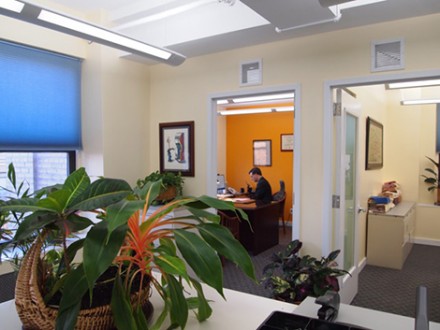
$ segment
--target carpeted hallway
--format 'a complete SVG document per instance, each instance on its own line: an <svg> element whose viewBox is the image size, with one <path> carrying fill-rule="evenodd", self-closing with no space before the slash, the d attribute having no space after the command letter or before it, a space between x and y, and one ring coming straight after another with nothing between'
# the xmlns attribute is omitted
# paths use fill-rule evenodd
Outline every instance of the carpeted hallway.
<svg viewBox="0 0 440 330"><path fill-rule="evenodd" d="M429 309L429 320L440 323L440 247L415 244L402 270L397 270L367 265L359 275L359 291L351 305L412 317L415 315L415 308L416 286L423 285L428 287ZM261 296L270 297L270 292L262 287L259 283L255 283L250 280L230 262L226 262L224 266L224 287L231 289ZM280 229L280 244L256 256L251 257L254 264L257 278L261 280L263 267L267 264L272 253L279 251L290 241L291 231L285 234Z"/></svg>
<svg viewBox="0 0 440 330"><path fill-rule="evenodd" d="M440 322L440 247L415 244L404 265L402 270L398 270L367 265L360 274L359 279L359 291L352 304L353 305L382 311L407 316L414 317L415 313L415 308L416 288L420 285L424 285L428 288L429 310L429 320L436 322Z"/></svg>

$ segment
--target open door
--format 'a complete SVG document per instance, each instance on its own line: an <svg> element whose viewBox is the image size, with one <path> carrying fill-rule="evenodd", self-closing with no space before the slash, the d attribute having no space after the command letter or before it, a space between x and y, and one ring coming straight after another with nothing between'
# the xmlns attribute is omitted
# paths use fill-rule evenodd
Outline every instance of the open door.
<svg viewBox="0 0 440 330"><path fill-rule="evenodd" d="M341 302L349 304L358 292L358 233L357 226L358 222L359 202L358 184L359 180L358 169L360 165L359 162L358 146L359 140L359 118L361 111L361 106L356 100L354 94L345 89L336 89L334 96L336 101L335 106L333 125L334 125L334 141L333 160L334 164L333 183L333 228L332 243L333 249L341 249L338 261L340 267L350 272L351 276L344 276L340 281L340 288Z"/></svg>

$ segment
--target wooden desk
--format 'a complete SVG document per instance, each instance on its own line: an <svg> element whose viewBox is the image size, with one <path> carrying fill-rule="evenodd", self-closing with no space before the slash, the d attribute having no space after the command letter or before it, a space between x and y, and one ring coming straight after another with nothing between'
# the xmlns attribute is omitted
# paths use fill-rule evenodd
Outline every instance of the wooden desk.
<svg viewBox="0 0 440 330"><path fill-rule="evenodd" d="M254 255L256 255L278 244L279 242L279 227L278 223L279 207L280 207L278 202L273 202L270 204L259 206L254 203L247 204L233 204L238 208L242 209L248 216L249 222L243 220L240 222L239 239L243 246Z"/></svg>

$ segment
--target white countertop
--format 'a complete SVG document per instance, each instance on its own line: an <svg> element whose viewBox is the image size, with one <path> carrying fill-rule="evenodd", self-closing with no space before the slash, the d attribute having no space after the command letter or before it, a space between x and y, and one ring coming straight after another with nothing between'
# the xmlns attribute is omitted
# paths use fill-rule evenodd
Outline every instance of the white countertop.
<svg viewBox="0 0 440 330"><path fill-rule="evenodd" d="M256 330L273 311L279 311L301 315L312 318L317 318L317 311L321 306L315 303L315 298L308 297L302 304L298 306L262 297L231 290L224 288L224 293L227 300L223 300L214 289L204 286L206 297L210 300L213 313L209 319L204 322L199 323L191 311L186 329L215 330ZM414 322L413 318L341 304L336 322L350 324L374 330L414 330ZM0 329L5 330L21 330L21 323L16 312L14 301L12 300L0 304ZM154 307L154 318L159 315L163 307L163 302L157 294L153 293L151 300ZM430 330L440 330L440 323L430 322Z"/></svg>
<svg viewBox="0 0 440 330"><path fill-rule="evenodd" d="M295 305L227 289L224 290L226 301L212 288L204 286L205 295L210 302L213 312L209 319L199 324L192 311L190 313L186 329L217 330L222 330L226 329L233 330L237 329L244 330L254 330L275 310L291 313L297 306ZM12 300L0 304L0 328L3 330L21 330L21 323L16 312L14 301ZM163 302L157 293L153 293L151 300L154 307L154 318L159 315L163 307Z"/></svg>

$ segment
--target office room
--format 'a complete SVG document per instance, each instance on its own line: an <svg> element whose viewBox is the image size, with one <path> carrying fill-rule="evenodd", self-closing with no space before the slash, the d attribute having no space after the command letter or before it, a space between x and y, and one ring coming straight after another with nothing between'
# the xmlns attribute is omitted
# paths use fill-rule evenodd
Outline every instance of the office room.
<svg viewBox="0 0 440 330"><path fill-rule="evenodd" d="M440 7L427 0L436 11L399 19L360 26L330 30L327 25L317 26L318 33L307 35L300 29L294 32L292 37L264 43L230 47L209 53L190 56L179 66L121 58L122 51L0 15L0 39L82 58L81 103L82 133L82 149L77 151L77 167L85 167L90 175L121 178L132 184L160 166L159 123L194 121L194 161L195 175L185 178L184 194L195 196L206 194L215 195L215 174L230 171L226 168L221 168L216 158L220 143L215 135L218 118L213 111L213 100L219 95L262 94L295 86L295 119L284 133L295 133L295 153L281 153L291 157L290 202L294 210L292 226L292 239L297 238L303 242L303 253L319 257L344 246L342 240L334 241L331 204L333 163L331 147L333 123L327 112L332 101L332 87L356 87L360 85L373 85L388 81L425 79L439 77L440 45L438 35L440 28ZM402 169L401 177L412 177L402 188L403 196L416 203L414 243L438 246L440 241L437 219L440 213L433 194L429 193L420 177L427 166L425 155L436 158L435 151L427 144L411 145L415 154L406 156L416 158L410 169ZM371 44L389 40L403 40L404 64L397 70L371 71ZM366 172L361 175L360 208L368 208L368 197L378 192L385 180L392 180L391 168ZM110 19L103 11L77 8L61 2L39 1L40 5L105 26ZM247 86L240 85L240 63L261 58L261 83ZM357 233L357 267L362 268L368 258L365 247L367 225L366 213L360 213ZM435 123L427 112L434 107L423 106L421 110L420 126L413 127L429 140L434 136ZM396 135L391 133L391 118L376 118L384 124L385 144ZM397 159L390 159L389 145L384 146L384 165L397 163ZM360 121L360 144L364 144L365 114ZM268 171L274 191L279 177L262 167L263 173ZM357 90L363 101L372 96L363 90ZM241 188L245 182L234 181L234 188ZM253 165L247 162L240 166L248 171ZM272 139L272 148L278 148L278 142ZM402 128L394 127L393 132L400 133ZM407 159L399 159L399 163L405 163ZM290 209L286 206L286 218ZM439 296L430 299L440 300Z"/></svg>

